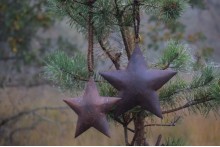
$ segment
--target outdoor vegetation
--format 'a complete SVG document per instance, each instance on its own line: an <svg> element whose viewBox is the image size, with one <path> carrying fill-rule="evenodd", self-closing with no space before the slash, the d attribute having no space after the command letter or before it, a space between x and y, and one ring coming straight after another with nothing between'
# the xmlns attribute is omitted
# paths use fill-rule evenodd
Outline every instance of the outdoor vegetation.
<svg viewBox="0 0 220 147"><path fill-rule="evenodd" d="M1 0L0 5L0 126L0 145L219 145L219 135L220 127L219 123L220 103L220 79L218 53L220 44L211 45L208 34L201 31L191 31L186 28L192 24L182 17L190 11L210 13L213 18L213 29L216 33L217 39L220 35L220 28L217 17L220 13L216 8L220 3L213 0L207 1L201 0L79 0ZM118 97L118 91L98 73L105 71L125 70L137 42L139 45L149 69L172 70L178 72L173 78L157 91L163 116L163 120L138 106L117 117L114 116L114 108L107 115L112 138L108 138L94 129L90 129L77 138L74 138L77 116L62 100L66 98L81 96L90 77L94 77L100 96Z"/></svg>

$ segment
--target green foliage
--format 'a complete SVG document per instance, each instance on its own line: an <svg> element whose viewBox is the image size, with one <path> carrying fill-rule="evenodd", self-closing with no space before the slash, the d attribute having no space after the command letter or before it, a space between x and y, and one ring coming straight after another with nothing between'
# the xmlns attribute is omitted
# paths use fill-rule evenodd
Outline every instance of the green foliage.
<svg viewBox="0 0 220 147"><path fill-rule="evenodd" d="M62 51L57 51L48 56L46 60L46 65L44 68L44 76L49 80L60 86L63 90L67 90L78 89L83 87L86 80L88 80L88 75L86 67L86 61L83 55L79 54L79 53L73 57L72 58L68 57L68 55Z"/></svg>
<svg viewBox="0 0 220 147"><path fill-rule="evenodd" d="M185 0L165 0L163 1L162 2L161 10L162 16L162 18L165 20L175 19L174 20L180 17L181 13L183 12L186 7L187 4Z"/></svg>
<svg viewBox="0 0 220 147"><path fill-rule="evenodd" d="M164 107L171 107L173 108L178 106L183 102L194 102L203 99L210 98L210 88L216 76L213 69L209 67L198 68L197 71L193 71L192 57L189 48L184 45L172 40L168 43L167 47L163 50L163 54L156 65L157 68L163 69L172 68L181 72L189 71L191 72L195 72L195 76L192 78L191 82L187 82L181 78L176 79L165 85L160 91L160 99ZM93 23L96 37L100 39L107 39L111 33L116 33L124 29L125 30L132 26L132 7L133 1L127 0L106 1L102 0L98 0L94 3L93 10ZM160 0L156 1L152 0L144 0L139 2L141 3L140 8L146 10L151 17L151 21L159 23L155 26L161 26L160 23L163 23L163 27L159 29L154 29L158 34L166 28L170 31L167 35L184 31L184 27L179 21L175 21L187 7L188 1L182 0ZM76 87L87 81L79 80L80 79L86 79L88 75L86 73L86 62L78 62L76 57L71 59L64 54L58 53L57 55L50 57L50 62L47 63L46 69L49 79L56 82L63 87L68 89ZM71 25L74 25L78 30L80 32L87 35L87 31L89 7L86 3L86 0L81 1L63 0L49 0L49 3L52 9L64 16L68 16L70 20ZM97 82L101 96L116 96L117 92L113 87L101 79ZM193 111L202 110L202 107L207 108L212 108L208 105L201 104L192 108ZM134 113L142 111L140 107L137 107L129 111ZM181 32L174 37L180 40L183 38ZM94 78L99 79L99 76ZM168 40L171 38L167 36ZM184 74L182 72L178 75ZM194 1L190 1L191 4Z"/></svg>
<svg viewBox="0 0 220 147"><path fill-rule="evenodd" d="M190 50L187 46L178 43L178 40L184 39L183 33L185 28L185 26L176 20L181 14L187 6L188 1L184 0L144 0L139 2L141 10L144 8L151 17L151 20L155 26L152 30L156 32L156 36L152 35L154 42L168 40L174 37L176 41L171 40L163 51L162 55L155 67L165 70L165 69L170 68L179 71L178 78L172 80L168 83L159 91L159 95L162 106L165 110L173 109L173 112L185 108L189 111L206 115L211 111L216 111L220 104L220 92L219 79L217 76L217 71L211 66L202 66L197 69L193 68L193 62ZM110 35L118 35L123 42L125 44L127 38L128 44L130 42L128 34L131 35L129 31L132 24L132 7L133 1L127 0L117 0L113 1L101 0L96 0L93 6L93 26L95 30L95 37L109 45L109 50L105 49L102 49L109 55L108 53L113 56L110 51L111 50L117 50L116 45L111 46ZM48 57L45 68L45 77L61 86L61 88L70 90L77 89L83 85L88 79L88 73L86 69L86 62L82 55L75 55L71 58L61 51L54 53ZM65 0L50 0L50 6L58 13L68 17L71 25L76 27L78 31L87 36L88 18L89 8L86 0L79 1ZM105 82L95 73L95 77L101 96L117 96L117 90L113 88L110 84ZM134 115L141 113L146 117L153 117L153 115L146 111L142 111L142 107L138 106L126 113ZM184 145L184 140L173 138L167 138L165 145ZM188 41L192 43L197 39L201 40L205 38L199 33L194 36L189 36ZM111 112L108 113L108 118L114 118L114 107ZM164 34L166 37L163 36L159 39L155 37L166 29ZM183 79L183 74L190 71L191 75L187 74L187 80ZM191 4L196 1L190 0ZM116 34L119 32L121 33L120 35ZM117 49L121 51L121 47ZM174 108L180 108L175 110Z"/></svg>
<svg viewBox="0 0 220 147"><path fill-rule="evenodd" d="M164 107L168 106L172 106L179 102L179 101L175 95L176 94L180 92L182 90L187 88L187 83L182 79L178 78L178 79L172 81L167 84L159 91L159 95L160 99L161 102Z"/></svg>
<svg viewBox="0 0 220 147"><path fill-rule="evenodd" d="M186 144L184 140L180 138L172 137L168 137L167 139L166 137L165 144L163 145L168 146L184 146Z"/></svg>
<svg viewBox="0 0 220 147"><path fill-rule="evenodd" d="M104 82L100 82L98 83L99 87L99 91L101 96L114 97L118 96L117 95L117 90L108 83L103 81Z"/></svg>
<svg viewBox="0 0 220 147"><path fill-rule="evenodd" d="M0 42L2 42L6 43L8 47L2 48L1 47L0 54L0 58L6 58L10 56L14 57L15 58L21 59L27 63L28 63L32 60L35 59L35 54L33 54L33 49L31 49L31 42L33 38L41 42L46 42L36 37L36 33L39 28L45 28L52 24L53 21L50 16L46 12L45 6L46 2L43 0L38 0L30 2L29 0L21 0L23 1L17 0L1 0L0 9L0 15L1 19L0 26Z"/></svg>
<svg viewBox="0 0 220 147"><path fill-rule="evenodd" d="M218 69L214 68L214 66L210 65L211 66L206 66L200 69L201 70L194 71L194 74L192 74L192 79L188 80L187 81L180 78L173 80L165 85L159 92L159 95L162 106L165 109L170 108L174 108L178 107L182 105L186 105L188 107L186 107L189 112L198 113L206 116L210 111L218 113L219 104L219 97L220 93L219 84L219 73ZM190 78L189 76L188 74L188 78Z"/></svg>
<svg viewBox="0 0 220 147"><path fill-rule="evenodd" d="M220 82L219 78L216 83L213 84L210 88L211 99L212 98L214 98L213 106L218 107L220 104L220 84L219 80Z"/></svg>
<svg viewBox="0 0 220 147"><path fill-rule="evenodd" d="M161 68L164 69L169 68L167 67L172 68L178 70L184 70L189 69L191 61L192 61L189 51L188 47L178 43L174 41L170 41L167 46L164 50L159 62L157 65Z"/></svg>
<svg viewBox="0 0 220 147"><path fill-rule="evenodd" d="M78 29L77 30L83 34L87 34L87 25L89 8L88 5L84 5L87 1L86 0L78 2L77 2L70 0L62 1L64 0L48 0L49 4L54 11L55 12L64 16L68 16L69 17L71 26L75 25L74 26ZM112 13L113 9L113 2L111 1L98 0L94 5L93 14L93 24L95 31L96 37L101 38L102 38L109 34L109 33L116 23L116 18Z"/></svg>
<svg viewBox="0 0 220 147"><path fill-rule="evenodd" d="M102 0L98 0L94 3L93 10L93 24L95 31L96 37L100 39L107 37L110 33L114 32L118 32L119 27L128 27L132 26L132 12L133 14L132 8L133 2L129 0L108 1ZM86 5L86 0L78 2L79 1L65 0L66 1L60 0L48 0L50 8L59 15L66 16L70 19L70 24L75 26L80 33L86 34L89 8L87 4ZM181 0L168 0L170 1L164 0L155 1L149 0L141 1L141 8L143 8L147 11L153 13L149 10L155 10L154 14L158 16L162 16L163 20L173 20L178 18L185 8L186 2Z"/></svg>
<svg viewBox="0 0 220 147"><path fill-rule="evenodd" d="M204 86L208 84L213 81L215 76L214 72L214 68L210 66L205 66L207 67L202 68L200 72L199 73L197 72L195 76L194 76L190 85L190 88L195 88Z"/></svg>

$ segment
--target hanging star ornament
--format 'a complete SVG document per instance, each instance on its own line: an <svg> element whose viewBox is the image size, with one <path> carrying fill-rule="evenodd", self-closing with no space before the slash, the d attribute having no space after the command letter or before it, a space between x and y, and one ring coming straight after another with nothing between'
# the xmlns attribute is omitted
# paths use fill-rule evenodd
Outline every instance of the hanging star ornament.
<svg viewBox="0 0 220 147"><path fill-rule="evenodd" d="M63 101L73 109L78 116L77 126L76 127L75 138L77 137L87 130L91 127L95 128L102 133L107 136L110 137L110 135L108 123L106 117L106 113L111 110L112 106L116 104L120 99L121 98L111 97L103 97L99 96L96 86L96 85L93 79L92 80L91 78L87 84L85 92L83 96L82 97L66 99Z"/></svg>
<svg viewBox="0 0 220 147"><path fill-rule="evenodd" d="M176 71L168 70L164 70L148 69L141 51L137 43L132 54L127 67L125 70L120 70L109 72L101 72L100 75L105 79L119 91L119 95L122 99L119 101L115 110L115 115L116 117L122 114L135 107L136 106L141 106L141 108L148 111L161 118L162 118L162 112L160 107L159 98L159 97L156 91L159 89L167 82L177 73Z"/></svg>

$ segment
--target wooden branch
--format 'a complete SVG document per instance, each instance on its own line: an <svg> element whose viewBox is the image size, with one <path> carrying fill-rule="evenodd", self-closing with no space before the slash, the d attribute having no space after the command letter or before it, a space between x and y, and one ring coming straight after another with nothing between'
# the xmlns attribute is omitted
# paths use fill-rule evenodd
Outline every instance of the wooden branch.
<svg viewBox="0 0 220 147"><path fill-rule="evenodd" d="M63 107L65 106L61 107L41 107L30 110L20 112L12 116L2 120L0 123L0 128L8 123L17 119L23 116L28 115L41 110L63 110L68 108L67 106Z"/></svg>
<svg viewBox="0 0 220 147"><path fill-rule="evenodd" d="M179 121L180 117L176 117L178 118L174 119L174 121L168 124L148 124L143 127L156 126L175 126L178 121Z"/></svg>
<svg viewBox="0 0 220 147"><path fill-rule="evenodd" d="M113 118L116 122L120 123L122 126L126 126L126 124L119 119L117 118ZM128 129L129 131L134 133L135 131L132 129L127 127L127 131Z"/></svg>
<svg viewBox="0 0 220 147"><path fill-rule="evenodd" d="M120 61L116 59L108 50L105 46L102 40L98 40L98 41L100 45L100 46L105 53L110 59L114 65L117 70L121 69L120 68L120 64L117 62Z"/></svg>
<svg viewBox="0 0 220 147"><path fill-rule="evenodd" d="M14 141L14 135L19 132L24 131L28 131L32 130L36 128L40 122L39 120L35 122L31 125L32 126L18 128L14 130L11 132L10 131L9 137L10 143L13 143Z"/></svg>
<svg viewBox="0 0 220 147"><path fill-rule="evenodd" d="M138 135L138 131L137 129L134 135L131 143L129 144L132 146L134 146L134 144Z"/></svg>
<svg viewBox="0 0 220 147"><path fill-rule="evenodd" d="M163 68L162 66L162 70L165 70L170 67L170 65L174 60L178 58L179 54L176 54Z"/></svg>
<svg viewBox="0 0 220 147"><path fill-rule="evenodd" d="M130 145L128 141L128 136L127 127L125 126L123 126L125 138L125 142L126 146L129 146Z"/></svg>
<svg viewBox="0 0 220 147"><path fill-rule="evenodd" d="M199 99L190 101L185 104L182 106L178 107L174 109L162 111L162 114L166 114L175 112L189 107L195 105L207 102L215 99L213 98L205 99L204 97L203 99Z"/></svg>
<svg viewBox="0 0 220 147"><path fill-rule="evenodd" d="M56 68L62 72L63 72L70 75L75 79L77 80L86 82L90 80L83 77L81 77L77 75L67 71L58 67L54 67ZM95 82L104 82L106 81L95 80Z"/></svg>
<svg viewBox="0 0 220 147"><path fill-rule="evenodd" d="M131 120L128 120L127 124L130 124L131 121L133 121L135 116L133 116L129 119Z"/></svg>
<svg viewBox="0 0 220 147"><path fill-rule="evenodd" d="M125 33L124 27L122 25L122 20L121 19L117 20L119 21L120 32L121 32L122 37L126 52L128 59L130 59L131 54L130 50L128 46L128 44Z"/></svg>
<svg viewBox="0 0 220 147"><path fill-rule="evenodd" d="M161 133L158 137L157 141L156 142L155 146L160 146L161 138L162 140L162 136Z"/></svg>
<svg viewBox="0 0 220 147"><path fill-rule="evenodd" d="M144 127L145 116L143 115L143 111L140 111L136 116L134 119L134 123L135 133L134 137L132 141L134 140L135 143L134 144L138 146L139 146L143 145L148 144L146 140L146 138L144 134L145 134ZM135 115L134 113L133 115Z"/></svg>
<svg viewBox="0 0 220 147"><path fill-rule="evenodd" d="M115 5L116 9L116 18L117 18L120 31L120 32L122 36L123 41L125 48L128 59L130 59L131 54L129 48L128 43L126 39L125 30L123 26L123 22L122 17L123 19L123 15L122 11L120 11L117 1L118 0L114 0Z"/></svg>
<svg viewBox="0 0 220 147"><path fill-rule="evenodd" d="M128 123L127 125L125 115L124 113L122 116L124 123L123 127L124 131L124 135L125 137L124 136L126 146L129 146L130 145L128 141L128 134L127 127Z"/></svg>

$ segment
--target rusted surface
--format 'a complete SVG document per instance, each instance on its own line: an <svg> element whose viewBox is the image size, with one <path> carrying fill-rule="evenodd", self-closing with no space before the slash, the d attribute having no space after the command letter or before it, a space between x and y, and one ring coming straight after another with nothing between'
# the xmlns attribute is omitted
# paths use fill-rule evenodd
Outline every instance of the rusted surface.
<svg viewBox="0 0 220 147"><path fill-rule="evenodd" d="M144 109L149 111L159 117L162 118L161 108L160 107L159 98L156 92L159 89L167 82L176 74L176 72L171 70L164 70L148 69L141 51L138 45L136 43L136 46L132 55L130 59L127 67L125 70L121 70L109 72L100 72L101 76L105 79L118 90L119 90L119 97L123 98L119 101L117 108L116 106L116 111L115 115L118 116L139 105L140 106Z"/></svg>
<svg viewBox="0 0 220 147"><path fill-rule="evenodd" d="M75 137L77 137L87 130L91 127L95 128L107 136L110 137L110 133L108 123L106 118L106 114L111 108L120 98L108 97L103 97L99 96L95 83L93 79L90 79L86 87L85 93L82 97L66 99L63 101L65 102L73 109L78 116L78 119L76 129Z"/></svg>

